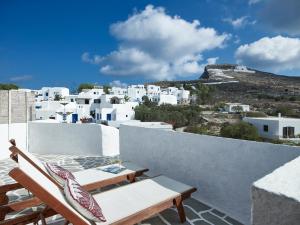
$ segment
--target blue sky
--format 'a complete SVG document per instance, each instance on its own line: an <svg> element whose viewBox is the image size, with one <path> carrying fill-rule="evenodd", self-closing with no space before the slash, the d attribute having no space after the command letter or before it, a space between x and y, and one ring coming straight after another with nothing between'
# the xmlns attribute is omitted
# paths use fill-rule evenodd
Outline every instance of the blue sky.
<svg viewBox="0 0 300 225"><path fill-rule="evenodd" d="M105 1L30 1L2 0L0 6L0 82L12 82L28 88L39 88L43 86L66 86L73 89L83 82L106 84L113 82L117 84L124 83L129 84L157 80L197 79L207 63L240 63L252 67L282 74L295 75L300 75L300 18L296 10L300 1L294 0L286 0L283 7L280 0L193 0L151 1L137 0L119 1L115 0ZM283 20L275 16L277 11L281 13Z"/></svg>

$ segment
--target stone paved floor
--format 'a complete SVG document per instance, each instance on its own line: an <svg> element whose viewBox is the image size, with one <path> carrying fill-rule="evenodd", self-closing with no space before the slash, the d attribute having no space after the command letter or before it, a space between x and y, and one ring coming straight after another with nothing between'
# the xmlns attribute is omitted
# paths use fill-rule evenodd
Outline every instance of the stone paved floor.
<svg viewBox="0 0 300 225"><path fill-rule="evenodd" d="M183 225L242 225L239 222L231 218L225 214L207 205L196 200L191 198L184 202L185 212L186 210L187 222ZM41 160L50 162L58 164L74 172L79 170L86 169L108 164L112 163L113 158L99 157L84 157L60 155L37 155ZM176 210L173 208L166 210L159 214L147 220L143 221L140 225L173 225L180 224ZM13 183L14 181L7 175L10 169L16 165L10 158L6 160L0 160L0 184ZM9 192L10 201L19 201L17 200L28 198L29 193L24 189L12 192ZM63 225L64 221L58 216L52 218L49 222L54 225ZM9 218L14 217L21 214L24 214L36 209L35 208L31 209L25 210L17 214L13 214L6 216Z"/></svg>

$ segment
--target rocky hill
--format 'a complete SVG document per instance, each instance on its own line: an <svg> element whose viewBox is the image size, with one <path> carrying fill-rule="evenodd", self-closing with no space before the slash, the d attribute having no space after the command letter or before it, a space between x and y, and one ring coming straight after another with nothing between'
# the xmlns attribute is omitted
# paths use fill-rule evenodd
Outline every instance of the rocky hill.
<svg viewBox="0 0 300 225"><path fill-rule="evenodd" d="M214 97L213 95L212 103L223 102L239 102L252 105L250 106L255 109L266 111L275 111L279 107L291 110L300 116L300 77L286 76L261 71L243 66L240 66L232 64L218 64L214 65L210 65L206 66L203 73L198 80L170 81L156 82L155 84L162 86L168 86L193 85L199 82L215 87Z"/></svg>

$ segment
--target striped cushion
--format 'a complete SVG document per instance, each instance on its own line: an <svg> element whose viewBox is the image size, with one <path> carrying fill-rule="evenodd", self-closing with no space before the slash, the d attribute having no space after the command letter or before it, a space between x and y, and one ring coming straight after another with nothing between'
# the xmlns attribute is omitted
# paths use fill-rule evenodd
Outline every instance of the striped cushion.
<svg viewBox="0 0 300 225"><path fill-rule="evenodd" d="M57 165L52 164L48 163L45 163L45 167L51 176L56 180L63 186L67 178L75 179L75 178L71 172L66 169L63 168Z"/></svg>
<svg viewBox="0 0 300 225"><path fill-rule="evenodd" d="M100 207L92 195L88 192L83 189L75 180L67 178L65 184L64 191L66 198L73 207L80 213L88 219L97 222L105 222L106 220L102 213L102 211Z"/></svg>

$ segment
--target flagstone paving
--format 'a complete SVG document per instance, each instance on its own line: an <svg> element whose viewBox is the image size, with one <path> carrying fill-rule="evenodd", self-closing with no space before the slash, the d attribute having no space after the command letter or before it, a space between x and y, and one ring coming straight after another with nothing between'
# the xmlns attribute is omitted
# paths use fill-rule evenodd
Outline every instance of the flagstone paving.
<svg viewBox="0 0 300 225"><path fill-rule="evenodd" d="M185 201L184 204L187 220L183 225L242 225L241 223L214 208L192 198ZM60 155L37 155L41 160L60 165L68 169L73 172L90 168L106 165L112 163L116 159L109 157L88 157ZM166 210L159 214L158 214L151 218L139 223L139 225L175 225L180 224L177 213L175 208L171 208ZM10 159L5 160L0 160L0 184L15 183L7 174L16 164ZM24 189L14 191L8 193L10 201L18 201L30 197L30 193ZM47 223L54 225L64 225L64 220L59 216L54 216ZM36 208L31 208L15 214L11 214L6 217L11 218L36 210ZM103 191L109 189L107 188L100 190Z"/></svg>

